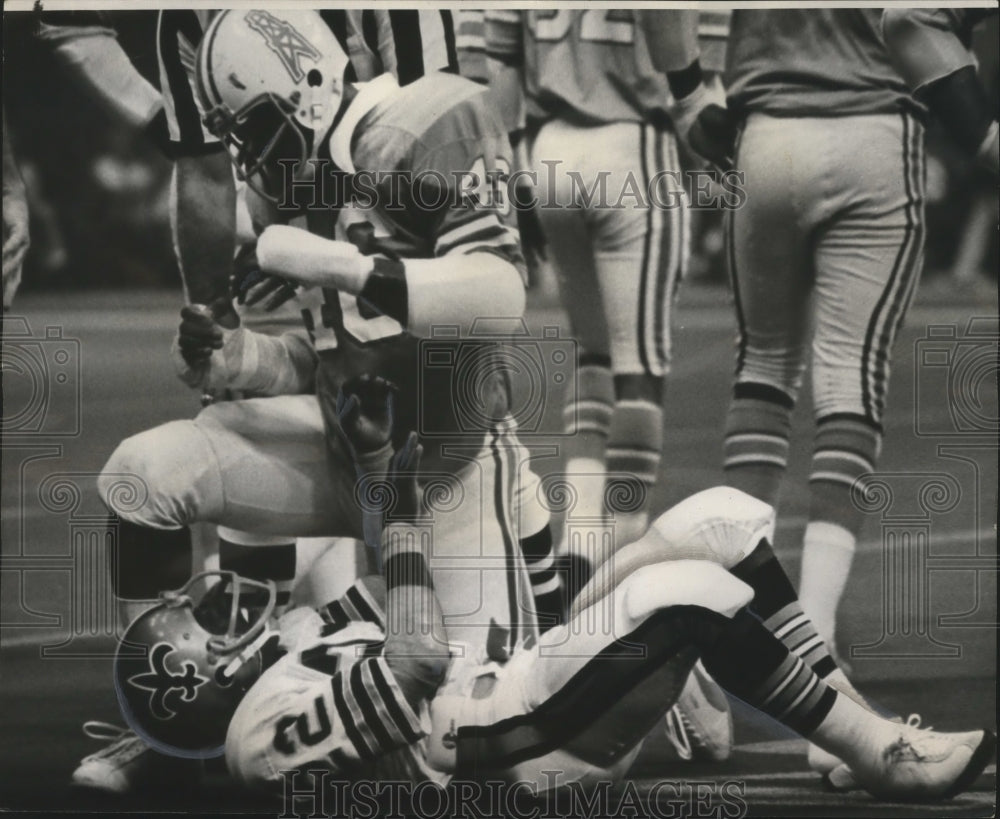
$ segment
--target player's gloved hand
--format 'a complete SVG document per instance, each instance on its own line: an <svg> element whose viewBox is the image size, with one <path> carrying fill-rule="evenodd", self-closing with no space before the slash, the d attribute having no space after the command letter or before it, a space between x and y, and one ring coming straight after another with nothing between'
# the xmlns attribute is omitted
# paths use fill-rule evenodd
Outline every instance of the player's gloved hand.
<svg viewBox="0 0 1000 819"><path fill-rule="evenodd" d="M391 447L395 397L399 390L396 386L384 378L365 374L348 380L343 384L336 398L336 412L341 433L351 452L359 463L369 460L374 453L387 453Z"/></svg>
<svg viewBox="0 0 1000 819"><path fill-rule="evenodd" d="M210 305L196 304L186 305L181 311L181 321L172 351L174 355L176 369L181 380L192 387L206 387L213 354L223 348L227 329L219 320L228 320L232 313L231 305L227 298L220 298Z"/></svg>
<svg viewBox="0 0 1000 819"><path fill-rule="evenodd" d="M263 302L262 307L267 312L273 311L294 297L298 288L296 284L280 276L263 272L260 267L256 252L256 241L241 245L234 259L231 281L231 291L238 304L252 306Z"/></svg>
<svg viewBox="0 0 1000 819"><path fill-rule="evenodd" d="M389 465L388 479L396 491L396 504L393 510L393 519L401 521L415 521L419 515L421 508L421 493L417 481L423 450L422 445L418 443L418 437L416 431L411 431L402 447L394 453Z"/></svg>
<svg viewBox="0 0 1000 819"><path fill-rule="evenodd" d="M688 95L675 101L670 111L678 136L696 153L723 170L731 170L734 166L735 148L737 128L735 119L726 107L725 92L720 82L716 80L708 84L700 84Z"/></svg>

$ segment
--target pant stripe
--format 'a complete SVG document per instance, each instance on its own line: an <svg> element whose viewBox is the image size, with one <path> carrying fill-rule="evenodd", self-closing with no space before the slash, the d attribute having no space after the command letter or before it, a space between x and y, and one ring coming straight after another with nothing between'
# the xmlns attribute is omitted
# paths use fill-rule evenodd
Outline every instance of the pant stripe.
<svg viewBox="0 0 1000 819"><path fill-rule="evenodd" d="M641 274L639 292L637 340L640 361L645 372L650 372L650 363L646 344L647 324L646 309L647 311L646 296L650 252L652 248L653 222L656 208L649 208L647 212L646 230L641 265ZM650 129L640 126L640 154L641 171L644 187L648 190L650 175L647 155L648 151L648 134Z"/></svg>
<svg viewBox="0 0 1000 819"><path fill-rule="evenodd" d="M501 454L499 443L499 432L494 431L490 445L495 465L494 492L494 502L495 512L503 539L507 568L504 573L506 578L510 623L510 631L508 639L508 649L512 649L520 637L517 568L514 538L510 530L505 500L508 495L507 474L504 463L505 459Z"/></svg>
<svg viewBox="0 0 1000 819"><path fill-rule="evenodd" d="M922 243L923 231L921 210L923 203L919 176L922 163L922 130L911 116L903 113L903 165L906 202L904 210L906 225L889 280L878 301L869 323L862 354L862 400L867 417L876 424L880 423L884 402L890 346L903 313L903 306L911 291L918 267L919 248Z"/></svg>
<svg viewBox="0 0 1000 819"><path fill-rule="evenodd" d="M735 311L737 323L737 341L736 374L738 376L743 370L747 351L748 335L745 315L743 311L738 280L735 246L735 220L738 210L730 210L725 216L725 236L729 275L733 294ZM738 135L735 149L736 167L740 167L739 162L739 150L742 132Z"/></svg>
<svg viewBox="0 0 1000 819"><path fill-rule="evenodd" d="M672 296L676 288L681 260L682 229L680 218L681 207L669 207L664 215L661 209L660 217L666 227L661 236L661 259L656 271L656 292L653 307L655 315L655 336L657 359L657 375L664 373L669 365L670 318L669 309ZM656 157L656 173L677 168L671 134L658 131L655 135ZM665 145L669 149L671 165L667 164L664 150ZM663 262L664 254L668 260L665 266ZM651 200L650 207L656 207Z"/></svg>

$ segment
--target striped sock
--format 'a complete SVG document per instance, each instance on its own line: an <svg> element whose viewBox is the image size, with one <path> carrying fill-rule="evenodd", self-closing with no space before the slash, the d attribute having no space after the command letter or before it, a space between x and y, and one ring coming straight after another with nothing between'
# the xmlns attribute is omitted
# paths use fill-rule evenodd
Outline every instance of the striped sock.
<svg viewBox="0 0 1000 819"><path fill-rule="evenodd" d="M838 698L835 690L826 685L800 657L794 655L747 609L736 615L720 639L702 653L703 664L715 680L725 689L803 736L812 734L828 714Z"/></svg>
<svg viewBox="0 0 1000 819"><path fill-rule="evenodd" d="M246 578L261 581L274 580L277 590L275 615L279 615L288 607L295 578L296 550L294 541L289 542L287 538L263 536L219 526L219 570L234 572Z"/></svg>
<svg viewBox="0 0 1000 819"><path fill-rule="evenodd" d="M551 528L547 525L538 532L520 541L521 549L526 562L534 599L540 634L564 622L566 610L566 597L563 576L556 564L553 549Z"/></svg>
<svg viewBox="0 0 1000 819"><path fill-rule="evenodd" d="M769 385L749 382L736 384L727 417L724 447L724 466L727 483L773 505L777 502L780 483L787 465L789 447L790 419L795 400L783 391Z"/></svg>
<svg viewBox="0 0 1000 819"><path fill-rule="evenodd" d="M564 409L564 429L572 438L571 453L566 462L567 476L577 495L577 501L572 512L575 516L598 519L603 515L603 488L606 469L604 461L613 411L614 389L609 356L595 354L581 354L578 364L576 393L569 398Z"/></svg>
<svg viewBox="0 0 1000 819"><path fill-rule="evenodd" d="M811 473L809 479L811 496L810 519L834 523L857 535L863 520L863 514L851 501L851 487L861 475L874 471L881 444L881 431L862 416L848 413L837 413L817 420Z"/></svg>
<svg viewBox="0 0 1000 819"><path fill-rule="evenodd" d="M767 540L763 539L749 556L731 569L732 574L750 585L755 594L750 606L754 612L771 632L782 641L788 650L801 659L820 676L824 678L836 669L836 664L815 627L803 611L790 580L780 564Z"/></svg>
<svg viewBox="0 0 1000 819"><path fill-rule="evenodd" d="M623 399L616 401L607 450L607 469L612 475L623 474L630 476L632 480L625 480L629 492L621 492L618 498L613 490L607 493L605 500L608 511L615 515L623 514L635 514L645 510L651 491L657 480L661 458L663 439L663 413L660 404L642 398L634 399Z"/></svg>
<svg viewBox="0 0 1000 819"><path fill-rule="evenodd" d="M851 500L852 487L861 476L874 470L881 442L881 431L863 416L847 413L837 413L818 419L810 479L810 520L804 536L800 591L803 606L815 621L823 637L832 645L835 637L836 612L850 572L858 533L863 522L863 513Z"/></svg>
<svg viewBox="0 0 1000 819"><path fill-rule="evenodd" d="M856 545L856 536L841 526L823 521L810 521L807 525L803 541L802 561L799 587L802 606L809 614L823 638L830 646L834 646L837 610L850 572Z"/></svg>

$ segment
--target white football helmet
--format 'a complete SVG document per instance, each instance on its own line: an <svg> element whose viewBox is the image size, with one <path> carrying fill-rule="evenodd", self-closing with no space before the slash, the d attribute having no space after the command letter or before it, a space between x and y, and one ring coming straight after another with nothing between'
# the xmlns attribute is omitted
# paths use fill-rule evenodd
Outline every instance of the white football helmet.
<svg viewBox="0 0 1000 819"><path fill-rule="evenodd" d="M270 200L275 201L280 179L267 177L278 172L277 160L294 161L293 172L298 179L307 174L306 161L315 157L340 108L344 89L344 76L349 60L334 35L316 11L275 9L271 10L228 10L218 13L205 32L197 56L196 84L207 128L227 145L241 178Z"/></svg>

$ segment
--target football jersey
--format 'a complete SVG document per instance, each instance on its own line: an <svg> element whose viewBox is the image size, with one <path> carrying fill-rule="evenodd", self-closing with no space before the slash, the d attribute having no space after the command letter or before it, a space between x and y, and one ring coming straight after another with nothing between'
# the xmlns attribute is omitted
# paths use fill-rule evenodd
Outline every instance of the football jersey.
<svg viewBox="0 0 1000 819"><path fill-rule="evenodd" d="M487 50L490 55L509 63L522 63L529 119L542 120L556 117L581 124L596 124L621 121L665 121L669 92L666 77L654 68L643 36L633 11L626 9L549 9L522 11L487 11Z"/></svg>
<svg viewBox="0 0 1000 819"><path fill-rule="evenodd" d="M340 210L335 237L353 242L366 254L380 254L400 259L423 259L487 252L503 257L525 275L514 211L505 197L504 180L511 169L511 149L502 125L483 103L485 88L455 75L440 74L400 88L389 74L364 85L330 141L334 164L352 174L356 192L373 185L379 195L357 194L351 205ZM363 373L380 375L399 387L394 430L398 446L410 430L439 432L433 447L425 445L425 463L433 463L450 435L465 443L483 440L487 427L470 428L456 407L463 399L455 393L471 383L457 378L464 360L491 371L488 382L504 379L500 368L492 365L491 350L500 353L495 342L456 341L451 366L421 360L421 343L392 318L375 312L353 296L327 289L310 325L320 360L316 381L323 407L328 408L344 380ZM503 396L487 414L497 420L506 416L506 390L476 381L486 395ZM309 229L323 234L331 228L330 212L309 213ZM497 179L496 196L489 180Z"/></svg>
<svg viewBox="0 0 1000 819"><path fill-rule="evenodd" d="M321 634L285 662L286 673L280 678L286 690L295 688L290 678L300 678L304 688L328 675L330 683L322 685L307 714L287 713L275 726L272 745L289 767L321 759L335 771L379 779L410 781L439 778L424 762L421 741L426 734L426 715L417 714L408 703L382 653L385 639L384 584L359 578L341 598L319 610L325 624ZM300 704L302 697L288 697L291 703Z"/></svg>
<svg viewBox="0 0 1000 819"><path fill-rule="evenodd" d="M881 9L810 9L737 10L733 12L725 78L729 108L742 114L760 112L775 116L836 116L892 113L905 110L922 115L925 110L914 99L893 66L881 36Z"/></svg>

